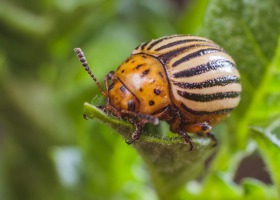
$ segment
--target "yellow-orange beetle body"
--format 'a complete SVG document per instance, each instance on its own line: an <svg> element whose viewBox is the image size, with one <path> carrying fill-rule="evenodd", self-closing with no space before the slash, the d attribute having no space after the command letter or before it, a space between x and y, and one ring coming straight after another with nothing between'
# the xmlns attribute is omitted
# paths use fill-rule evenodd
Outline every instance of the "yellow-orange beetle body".
<svg viewBox="0 0 280 200"><path fill-rule="evenodd" d="M164 37L144 43L134 49L130 57L123 62L115 72L111 72L106 76L105 81L106 91L104 91L94 76L91 72L81 49L77 48L75 50L83 65L88 72L97 84L103 95L107 97L107 104L101 107L105 112L110 112L115 116L125 119L135 125L136 129L132 136L132 140L128 141L129 144L139 139L144 125L149 122L157 124L159 120L167 121L170 125L171 131L180 135L192 146L191 139L186 132L197 133L214 138L211 132L212 126L219 122L233 109L239 104L241 88L240 81L240 76L233 60L222 48L210 40L201 37L181 35L173 35Z"/></svg>

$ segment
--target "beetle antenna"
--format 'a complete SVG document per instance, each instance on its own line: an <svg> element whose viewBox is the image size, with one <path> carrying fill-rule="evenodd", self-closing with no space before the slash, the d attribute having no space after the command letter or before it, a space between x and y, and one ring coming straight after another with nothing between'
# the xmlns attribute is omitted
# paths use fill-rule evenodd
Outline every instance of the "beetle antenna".
<svg viewBox="0 0 280 200"><path fill-rule="evenodd" d="M74 48L74 50L77 55L77 56L82 64L82 65L84 68L88 73L96 84L98 88L102 94L102 95L106 97L107 96L109 95L104 91L99 82L93 74L88 64L85 56L82 50L80 49L82 48Z"/></svg>

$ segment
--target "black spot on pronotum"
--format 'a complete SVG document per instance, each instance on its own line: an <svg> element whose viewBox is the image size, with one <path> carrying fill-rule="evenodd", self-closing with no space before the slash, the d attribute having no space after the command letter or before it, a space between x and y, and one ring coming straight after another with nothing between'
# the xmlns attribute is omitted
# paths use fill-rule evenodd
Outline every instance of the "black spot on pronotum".
<svg viewBox="0 0 280 200"><path fill-rule="evenodd" d="M152 100L150 100L149 103L150 106L154 105L156 103Z"/></svg>
<svg viewBox="0 0 280 200"><path fill-rule="evenodd" d="M136 69L138 69L144 65L142 64L140 64L136 66Z"/></svg>
<svg viewBox="0 0 280 200"><path fill-rule="evenodd" d="M123 94L126 90L125 86L122 85L120 88L120 89Z"/></svg>
<svg viewBox="0 0 280 200"><path fill-rule="evenodd" d="M121 73L124 73L125 70L122 70Z"/></svg>
<svg viewBox="0 0 280 200"><path fill-rule="evenodd" d="M134 63L135 61L136 60L132 60L131 63Z"/></svg>
<svg viewBox="0 0 280 200"><path fill-rule="evenodd" d="M142 90L144 89L140 88L140 92L144 91Z"/></svg>
<svg viewBox="0 0 280 200"><path fill-rule="evenodd" d="M143 70L141 77L142 77L146 76L149 72L151 70L148 69L144 71Z"/></svg>
<svg viewBox="0 0 280 200"><path fill-rule="evenodd" d="M128 105L128 110L131 111L135 111L135 104L133 100L129 100Z"/></svg>
<svg viewBox="0 0 280 200"><path fill-rule="evenodd" d="M157 95L160 95L161 91L158 89L154 89L154 93Z"/></svg>

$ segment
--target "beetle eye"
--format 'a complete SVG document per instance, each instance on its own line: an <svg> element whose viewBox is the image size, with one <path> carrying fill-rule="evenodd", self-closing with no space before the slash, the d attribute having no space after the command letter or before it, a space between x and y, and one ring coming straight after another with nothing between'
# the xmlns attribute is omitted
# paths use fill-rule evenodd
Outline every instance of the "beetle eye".
<svg viewBox="0 0 280 200"><path fill-rule="evenodd" d="M112 80L115 72L114 71L110 71L107 75L110 81L111 80Z"/></svg>
<svg viewBox="0 0 280 200"><path fill-rule="evenodd" d="M135 104L133 100L129 100L128 105L128 110L131 111L135 111Z"/></svg>

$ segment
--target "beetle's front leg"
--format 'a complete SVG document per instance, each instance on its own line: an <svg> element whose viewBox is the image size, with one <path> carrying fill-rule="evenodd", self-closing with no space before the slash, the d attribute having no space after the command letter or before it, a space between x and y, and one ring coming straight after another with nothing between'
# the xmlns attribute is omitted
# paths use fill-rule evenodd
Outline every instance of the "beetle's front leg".
<svg viewBox="0 0 280 200"><path fill-rule="evenodd" d="M133 125L135 125L135 131L132 135L132 139L128 141L126 141L127 144L131 144L140 138L142 132L143 124L139 122L137 122Z"/></svg>

